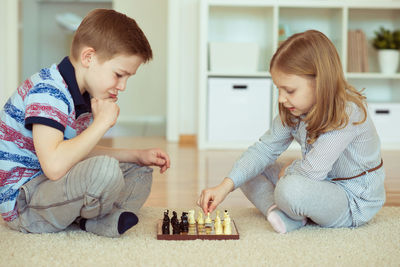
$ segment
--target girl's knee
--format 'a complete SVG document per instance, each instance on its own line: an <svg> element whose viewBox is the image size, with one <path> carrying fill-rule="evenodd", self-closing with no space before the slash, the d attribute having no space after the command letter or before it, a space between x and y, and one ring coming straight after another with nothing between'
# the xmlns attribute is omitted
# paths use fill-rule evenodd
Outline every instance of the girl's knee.
<svg viewBox="0 0 400 267"><path fill-rule="evenodd" d="M286 206L292 206L297 203L297 204L302 202L307 193L304 189L304 177L296 175L288 175L278 181L274 193L275 198L275 202L279 207Z"/></svg>

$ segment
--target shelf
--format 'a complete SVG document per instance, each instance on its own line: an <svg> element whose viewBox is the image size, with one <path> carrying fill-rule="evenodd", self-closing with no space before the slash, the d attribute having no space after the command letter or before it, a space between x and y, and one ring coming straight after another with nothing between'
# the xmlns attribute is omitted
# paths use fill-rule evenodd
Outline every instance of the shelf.
<svg viewBox="0 0 400 267"><path fill-rule="evenodd" d="M346 76L347 78L356 79L400 79L400 73L390 74L386 74L374 72L369 72L365 73L347 73Z"/></svg>
<svg viewBox="0 0 400 267"><path fill-rule="evenodd" d="M209 139L207 132L208 119L212 114L206 113L209 103L208 78L213 77L240 78L271 78L269 71L269 63L280 42L288 36L311 29L315 29L324 33L334 44L342 61L346 79L358 90L366 89L362 92L366 95L368 103L391 103L400 104L400 73L390 74L380 73L377 50L373 48L371 41L375 32L382 26L391 30L400 29L400 0L350 0L327 1L323 0L305 0L301 1L287 0L206 0L201 2L201 12L199 17L201 28L199 39L200 44L199 65L200 72L198 110L199 117L198 138L198 148L203 149L244 149L249 145L241 142L220 142L216 143ZM227 60L218 61L214 55L211 60L209 47L211 42L218 43L251 43L259 46L258 67L246 68L232 68L233 64L229 63L225 67L217 68L210 63L221 62L227 62ZM368 44L367 55L369 68L369 72L363 73L347 72L348 48L348 30L361 30L365 33ZM272 117L277 114L278 90L272 89L272 101L271 105ZM248 59L252 57L246 54L246 49L239 49L237 53L232 53L231 59L242 66L246 65L238 55L243 52ZM386 144L392 141L382 139L382 148L400 147L400 142L396 144ZM300 149L293 144L288 150L295 150Z"/></svg>

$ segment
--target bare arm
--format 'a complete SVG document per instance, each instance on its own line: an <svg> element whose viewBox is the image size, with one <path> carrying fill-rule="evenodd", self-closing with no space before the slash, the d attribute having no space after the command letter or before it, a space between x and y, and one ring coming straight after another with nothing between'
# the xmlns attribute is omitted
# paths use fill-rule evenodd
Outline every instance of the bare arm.
<svg viewBox="0 0 400 267"><path fill-rule="evenodd" d="M88 156L89 157L100 155L107 155L115 158L121 162L131 162L146 166L156 166L160 167L160 172L162 173L166 171L170 166L170 159L167 153L162 150L157 148L141 150L129 149L125 149L113 148L101 146L96 146Z"/></svg>
<svg viewBox="0 0 400 267"><path fill-rule="evenodd" d="M116 103L109 100L102 100L92 99L91 102L94 119L93 123L79 135L69 140L64 140L64 136L62 132L57 129L47 126L39 124L34 124L32 130L33 139L36 152L43 171L48 178L52 180L56 180L62 177L76 164L83 159L94 149L96 145L110 127L114 126L119 113L119 108Z"/></svg>
<svg viewBox="0 0 400 267"><path fill-rule="evenodd" d="M79 135L69 140L64 140L64 136L62 132L57 129L47 126L39 124L34 124L32 129L34 145L39 161L44 172L47 177L52 180L57 180L66 174L70 168L86 157L89 151L91 151L108 129L103 125L99 123L93 122L88 128Z"/></svg>

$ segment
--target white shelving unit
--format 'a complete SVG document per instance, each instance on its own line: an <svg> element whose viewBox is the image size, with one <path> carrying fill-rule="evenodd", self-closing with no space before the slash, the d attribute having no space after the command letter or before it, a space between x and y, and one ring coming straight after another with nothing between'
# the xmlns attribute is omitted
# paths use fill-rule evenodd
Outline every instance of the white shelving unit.
<svg viewBox="0 0 400 267"><path fill-rule="evenodd" d="M206 0L200 2L199 61L199 95L198 110L199 114L198 137L198 149L232 149L245 148L253 143L221 142L217 143L209 140L207 135L208 117L213 115L208 113L208 79L212 77L251 78L270 77L269 70L269 62L278 46L279 31L280 25L285 25L289 35L311 29L319 30L328 36L336 46L343 65L346 77L350 83L359 89L365 88L365 93L370 103L386 105L385 103L400 105L400 73L389 75L380 73L375 49L369 44L368 49L369 73L347 73L347 35L349 30L360 29L364 31L368 40L372 39L375 31L382 26L389 29L400 29L400 0L368 1L359 0L351 1L340 0L336 1L312 0L309 1L281 0ZM257 70L248 72L210 71L209 66L209 54L208 47L210 42L251 42L259 45L259 61ZM400 149L400 132L398 142L393 143L382 140L382 149ZM272 116L276 116L277 91L272 89ZM298 150L298 146L294 145L290 147ZM400 114L396 114L395 118L400 119ZM378 128L378 132L383 130Z"/></svg>

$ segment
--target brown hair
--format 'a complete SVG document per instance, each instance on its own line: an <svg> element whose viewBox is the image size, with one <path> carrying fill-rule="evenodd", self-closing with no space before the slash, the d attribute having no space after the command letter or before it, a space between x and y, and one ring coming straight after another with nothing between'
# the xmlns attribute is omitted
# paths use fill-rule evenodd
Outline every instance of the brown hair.
<svg viewBox="0 0 400 267"><path fill-rule="evenodd" d="M144 62L146 62L152 59L152 51L149 42L144 34L137 24L135 20L123 14L110 9L94 9L84 18L74 35L70 52L73 59L78 61L79 57L79 54L83 46L88 46L94 48L101 61L112 59L116 54L137 55L143 58Z"/></svg>
<svg viewBox="0 0 400 267"><path fill-rule="evenodd" d="M352 124L361 124L366 120L367 114L366 108L364 104L366 97L358 91L345 80L343 71L339 56L333 43L321 32L314 30L308 30L306 32L295 34L282 43L272 58L270 64L270 70L275 69L287 74L291 74L313 79L313 81L316 97L316 103L306 115L303 120L307 123L307 143L312 144L323 133L333 130L343 128L349 123L349 117L346 111L346 105L348 101L354 102L364 112L364 118L360 121ZM299 118L294 116L281 104L279 104L279 112L283 125L295 126L299 122Z"/></svg>

